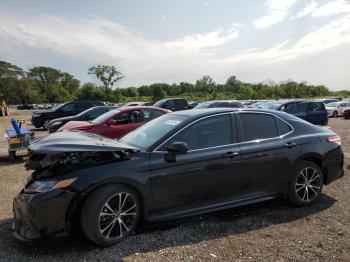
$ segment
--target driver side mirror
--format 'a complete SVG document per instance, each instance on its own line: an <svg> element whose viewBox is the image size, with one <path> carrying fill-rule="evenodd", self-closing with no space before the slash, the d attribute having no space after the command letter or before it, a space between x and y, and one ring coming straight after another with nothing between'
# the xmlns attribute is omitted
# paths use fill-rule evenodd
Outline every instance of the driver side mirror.
<svg viewBox="0 0 350 262"><path fill-rule="evenodd" d="M174 142L174 143L166 147L167 152L164 156L166 161L171 162L176 162L176 154L184 154L188 152L188 147L186 143L182 142Z"/></svg>
<svg viewBox="0 0 350 262"><path fill-rule="evenodd" d="M117 121L113 119L109 119L106 121L106 125L108 126L112 125L116 125L117 123Z"/></svg>

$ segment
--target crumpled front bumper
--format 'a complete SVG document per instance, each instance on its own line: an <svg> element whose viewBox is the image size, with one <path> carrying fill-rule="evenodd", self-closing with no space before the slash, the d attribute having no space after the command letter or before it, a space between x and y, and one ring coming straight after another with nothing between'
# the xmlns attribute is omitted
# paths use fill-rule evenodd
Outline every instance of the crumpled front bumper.
<svg viewBox="0 0 350 262"><path fill-rule="evenodd" d="M12 228L13 234L16 238L22 241L29 241L34 240L48 236L53 237L57 237L67 235L67 227L66 218L69 206L72 201L77 194L78 193L56 189L48 192L35 194L27 194L22 192L14 199L13 206L14 219Z"/></svg>

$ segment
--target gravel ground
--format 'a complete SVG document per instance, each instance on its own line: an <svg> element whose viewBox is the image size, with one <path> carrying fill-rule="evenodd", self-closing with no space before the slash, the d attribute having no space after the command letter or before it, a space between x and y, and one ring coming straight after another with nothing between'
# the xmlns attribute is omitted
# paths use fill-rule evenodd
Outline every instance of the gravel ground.
<svg viewBox="0 0 350 262"><path fill-rule="evenodd" d="M6 142L0 138L0 261L154 261L350 261L350 171L350 138L349 133L350 121L339 119L330 119L329 126L342 137L342 145L345 156L345 176L341 179L324 188L321 200L312 206L300 208L293 207L287 204L282 200L276 200L240 208L236 208L182 220L151 225L142 225L135 234L117 246L103 249L97 248L84 239L74 238L43 241L29 246L18 242L9 234L12 221L12 199L22 187L29 173L24 168L25 155L20 156L16 162L10 162L7 158ZM11 115L17 118L27 120L26 124L30 129L30 111L14 111ZM9 117L0 118L0 135L9 125ZM37 130L36 136L46 135L45 131Z"/></svg>

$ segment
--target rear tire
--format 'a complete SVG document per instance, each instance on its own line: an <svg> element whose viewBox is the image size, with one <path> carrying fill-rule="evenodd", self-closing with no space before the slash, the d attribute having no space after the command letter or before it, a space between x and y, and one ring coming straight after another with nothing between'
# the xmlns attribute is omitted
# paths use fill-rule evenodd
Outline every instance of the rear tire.
<svg viewBox="0 0 350 262"><path fill-rule="evenodd" d="M138 194L132 189L126 186L117 184L115 185L105 186L93 192L88 198L82 207L81 218L81 223L82 229L87 238L99 246L107 247L119 243L132 233L139 221L141 212L141 205Z"/></svg>
<svg viewBox="0 0 350 262"><path fill-rule="evenodd" d="M287 190L287 200L291 203L298 206L304 206L309 205L313 203L318 200L321 194L323 185L323 177L321 169L317 165L312 162L308 161L300 161L295 167L291 178L290 179Z"/></svg>

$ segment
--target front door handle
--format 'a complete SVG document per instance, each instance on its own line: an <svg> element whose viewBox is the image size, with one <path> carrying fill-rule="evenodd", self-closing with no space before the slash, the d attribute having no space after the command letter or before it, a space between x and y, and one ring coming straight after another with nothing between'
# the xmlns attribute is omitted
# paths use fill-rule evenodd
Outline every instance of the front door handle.
<svg viewBox="0 0 350 262"><path fill-rule="evenodd" d="M292 148L297 146L297 143L291 142L287 142L284 146L288 148Z"/></svg>
<svg viewBox="0 0 350 262"><path fill-rule="evenodd" d="M235 152L229 151L230 152L226 152L224 155L224 158L230 158L231 159L240 155L240 153L239 152Z"/></svg>

